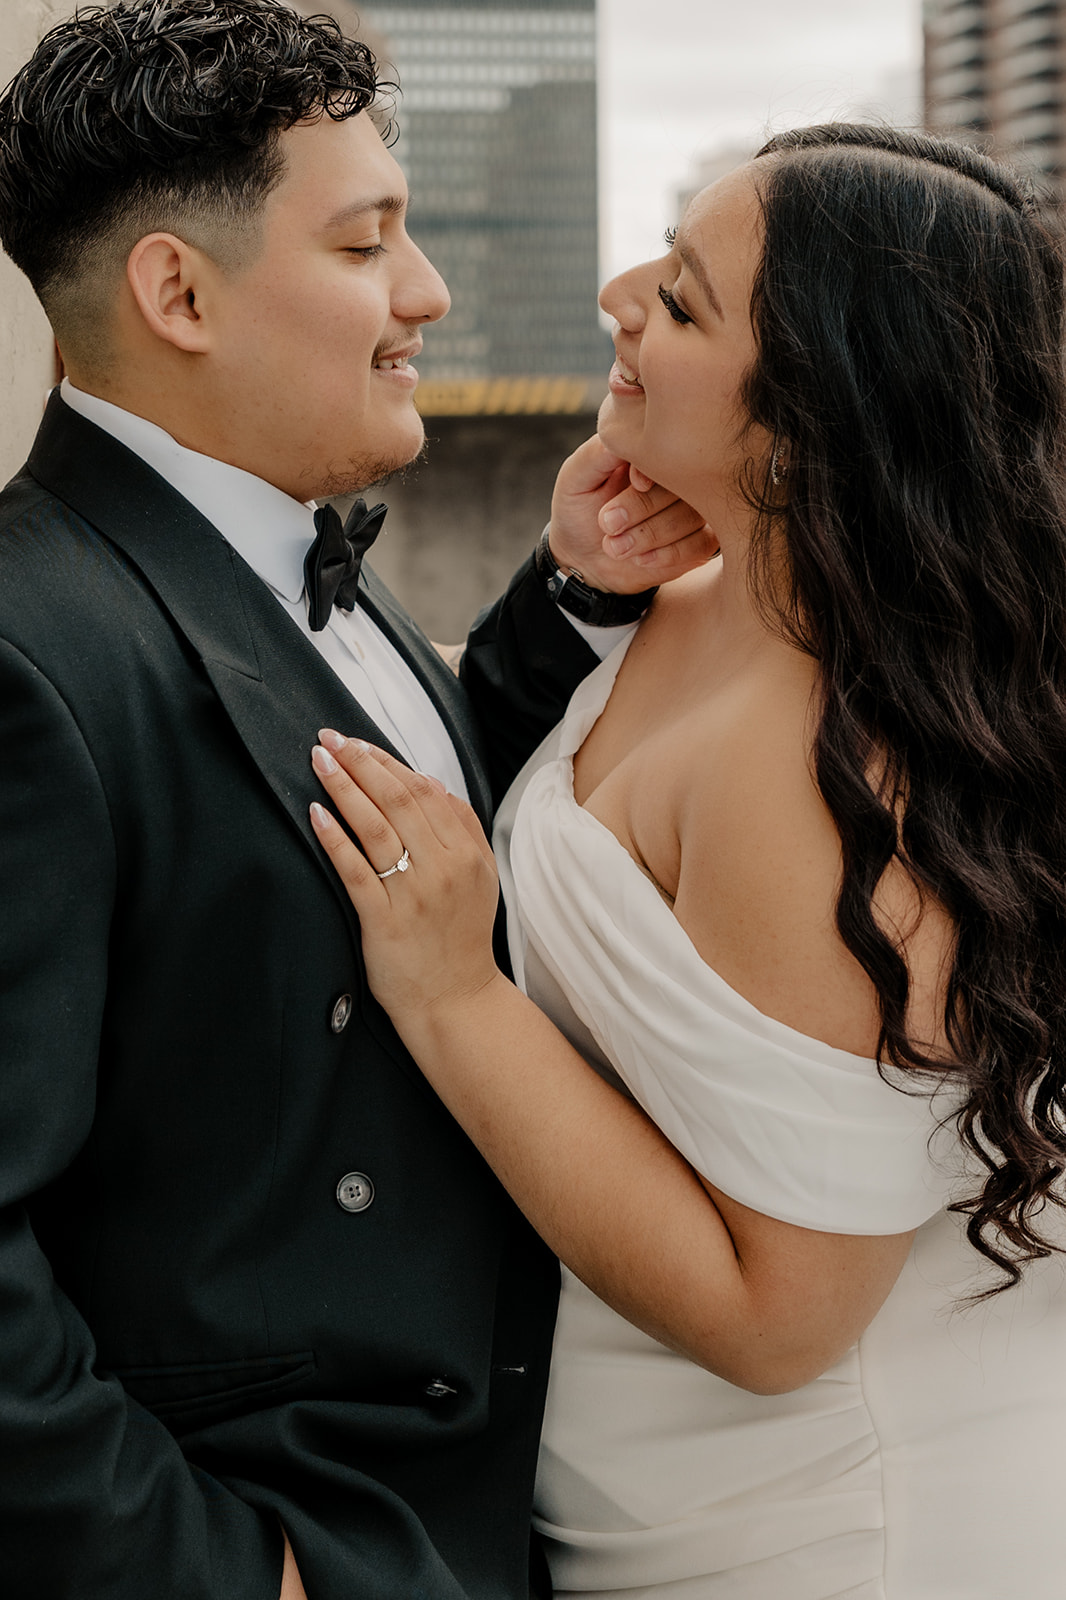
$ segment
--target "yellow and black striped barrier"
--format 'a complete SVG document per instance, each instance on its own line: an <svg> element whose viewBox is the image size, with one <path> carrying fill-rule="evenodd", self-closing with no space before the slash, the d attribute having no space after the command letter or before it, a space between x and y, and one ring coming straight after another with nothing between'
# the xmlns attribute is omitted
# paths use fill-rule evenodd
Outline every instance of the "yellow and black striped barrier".
<svg viewBox="0 0 1066 1600"><path fill-rule="evenodd" d="M606 379L549 375L456 380L422 379L416 392L416 404L422 416L573 415L596 412L607 391Z"/></svg>

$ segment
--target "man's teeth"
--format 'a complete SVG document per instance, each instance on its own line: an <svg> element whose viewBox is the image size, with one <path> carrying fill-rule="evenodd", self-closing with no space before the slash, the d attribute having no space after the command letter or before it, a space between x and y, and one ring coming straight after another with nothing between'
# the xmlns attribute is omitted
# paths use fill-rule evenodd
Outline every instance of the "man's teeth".
<svg viewBox="0 0 1066 1600"><path fill-rule="evenodd" d="M375 364L379 369L388 369L404 367L408 365L409 358L405 356L394 358L387 358L378 360Z"/></svg>
<svg viewBox="0 0 1066 1600"><path fill-rule="evenodd" d="M631 370L620 358L616 358L616 363L619 373L625 382L629 383L636 386L640 386L640 381L638 375Z"/></svg>

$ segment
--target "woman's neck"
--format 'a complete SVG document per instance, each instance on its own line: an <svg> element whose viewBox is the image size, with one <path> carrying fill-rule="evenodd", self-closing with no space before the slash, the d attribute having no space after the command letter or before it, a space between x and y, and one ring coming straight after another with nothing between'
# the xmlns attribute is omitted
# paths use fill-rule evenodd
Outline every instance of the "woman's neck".
<svg viewBox="0 0 1066 1600"><path fill-rule="evenodd" d="M749 515L745 518L722 519L715 525L720 544L720 552L700 575L709 637L715 638L717 647L735 662L748 658L752 652L783 643L780 634L757 601L757 590L752 581L754 519Z"/></svg>

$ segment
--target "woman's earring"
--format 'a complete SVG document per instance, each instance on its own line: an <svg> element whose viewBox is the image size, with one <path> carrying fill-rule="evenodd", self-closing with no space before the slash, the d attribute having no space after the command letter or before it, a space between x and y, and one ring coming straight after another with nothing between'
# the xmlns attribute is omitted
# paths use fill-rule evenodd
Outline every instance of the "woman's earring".
<svg viewBox="0 0 1066 1600"><path fill-rule="evenodd" d="M775 441L771 459L771 479L774 486L778 488L788 475L789 471L788 452L787 445L779 441Z"/></svg>

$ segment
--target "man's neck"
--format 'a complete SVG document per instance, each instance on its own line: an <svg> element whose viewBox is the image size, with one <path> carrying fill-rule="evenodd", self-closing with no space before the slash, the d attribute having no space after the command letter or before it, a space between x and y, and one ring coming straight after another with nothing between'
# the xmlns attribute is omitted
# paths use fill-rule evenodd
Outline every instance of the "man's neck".
<svg viewBox="0 0 1066 1600"><path fill-rule="evenodd" d="M62 400L87 420L107 432L144 461L217 528L259 574L279 593L294 601L303 590L302 563L306 549L314 535L313 506L290 497L268 481L203 452L189 449L156 423L97 395L86 394L66 378L60 389Z"/></svg>

